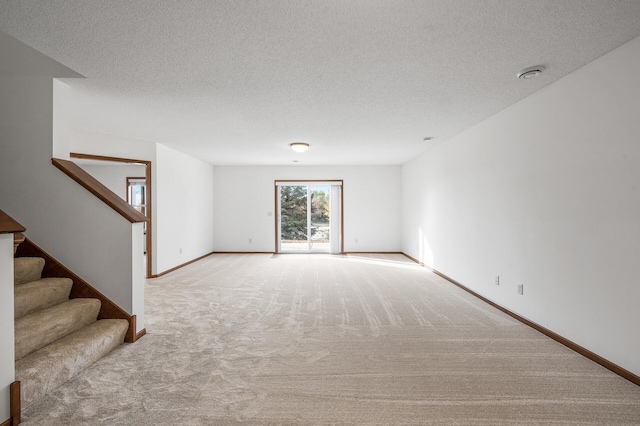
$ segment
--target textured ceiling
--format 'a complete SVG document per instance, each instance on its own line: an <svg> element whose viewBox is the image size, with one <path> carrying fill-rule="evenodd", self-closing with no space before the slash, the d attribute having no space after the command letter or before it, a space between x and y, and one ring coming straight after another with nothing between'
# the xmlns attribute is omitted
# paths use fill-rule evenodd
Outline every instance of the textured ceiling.
<svg viewBox="0 0 640 426"><path fill-rule="evenodd" d="M4 0L0 2L0 29L86 77L64 80L72 86L74 126L78 129L159 142L215 164L290 164L296 159L302 164L400 164L516 102L640 34L640 0L311 0L107 0ZM520 81L514 76L521 68L543 63L548 69L539 79ZM287 144L300 140L312 144L305 154L292 153ZM423 142L424 136L435 136L434 142Z"/></svg>

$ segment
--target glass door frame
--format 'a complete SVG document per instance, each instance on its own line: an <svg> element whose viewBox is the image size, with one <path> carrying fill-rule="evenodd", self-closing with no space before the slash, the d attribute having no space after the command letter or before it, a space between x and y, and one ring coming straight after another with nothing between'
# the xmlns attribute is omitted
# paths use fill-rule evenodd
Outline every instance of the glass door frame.
<svg viewBox="0 0 640 426"><path fill-rule="evenodd" d="M274 198L275 212L274 216L275 222L275 247L274 254L285 253L294 253L296 252L281 251L281 228L280 217L281 213L280 208L280 186L320 186L325 185L330 186L330 193L333 186L340 186L339 197L339 218L338 222L339 226L339 254L344 254L344 209L343 180L274 180ZM308 235L310 235L309 228L312 224L307 220ZM299 251L305 254L314 253L311 251ZM310 209L308 209L307 216L309 217L310 213ZM307 197L308 203L310 199L308 193Z"/></svg>

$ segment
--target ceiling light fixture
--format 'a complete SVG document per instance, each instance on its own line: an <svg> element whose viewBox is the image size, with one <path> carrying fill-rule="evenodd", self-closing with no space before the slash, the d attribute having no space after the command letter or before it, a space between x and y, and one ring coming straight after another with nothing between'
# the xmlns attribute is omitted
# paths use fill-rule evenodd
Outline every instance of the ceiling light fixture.
<svg viewBox="0 0 640 426"><path fill-rule="evenodd" d="M526 79L524 80L532 79L540 75L545 69L545 67L541 65L536 65L538 66L534 66L526 68L517 73L517 77L520 79Z"/></svg>
<svg viewBox="0 0 640 426"><path fill-rule="evenodd" d="M296 152L302 152L306 151L309 147L309 145L308 143L300 142L295 142L290 144L291 149L295 151Z"/></svg>

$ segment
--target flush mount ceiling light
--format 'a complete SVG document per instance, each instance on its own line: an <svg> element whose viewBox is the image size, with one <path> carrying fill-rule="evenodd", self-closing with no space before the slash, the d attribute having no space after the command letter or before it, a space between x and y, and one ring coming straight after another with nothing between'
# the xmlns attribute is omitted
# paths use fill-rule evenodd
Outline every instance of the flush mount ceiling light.
<svg viewBox="0 0 640 426"><path fill-rule="evenodd" d="M309 147L309 145L308 143L300 142L295 142L290 144L291 149L295 151L296 152L302 152L306 151Z"/></svg>
<svg viewBox="0 0 640 426"><path fill-rule="evenodd" d="M538 66L534 66L526 68L517 73L517 77L520 79L524 79L526 80L534 78L540 75L545 69L545 67L541 65L536 65Z"/></svg>

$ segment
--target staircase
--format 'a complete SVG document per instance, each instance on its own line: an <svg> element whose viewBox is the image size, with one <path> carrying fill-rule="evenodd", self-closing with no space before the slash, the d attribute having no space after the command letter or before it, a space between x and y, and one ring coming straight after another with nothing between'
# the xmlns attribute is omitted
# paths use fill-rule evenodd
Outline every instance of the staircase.
<svg viewBox="0 0 640 426"><path fill-rule="evenodd" d="M74 282L68 278L42 278L45 259L38 257L16 257L14 261L15 275L14 286L15 350L15 380L20 382L20 398L22 410L96 362L124 342L129 325L127 319L97 319L101 308L101 301L93 298L69 298Z"/></svg>

